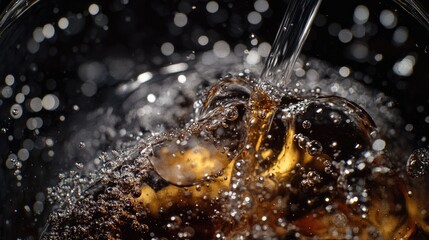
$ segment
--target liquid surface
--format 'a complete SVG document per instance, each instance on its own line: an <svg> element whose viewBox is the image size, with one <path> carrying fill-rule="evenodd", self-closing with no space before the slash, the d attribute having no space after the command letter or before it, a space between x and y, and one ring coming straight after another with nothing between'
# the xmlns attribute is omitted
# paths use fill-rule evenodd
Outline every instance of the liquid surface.
<svg viewBox="0 0 429 240"><path fill-rule="evenodd" d="M352 239L406 239L427 226L419 208L409 194L404 180L398 174L399 169L394 169L383 147L377 146L375 123L365 110L342 97L321 95L319 88L306 92L271 88L280 98L273 98L256 86L255 78L250 75L240 74L235 76L227 76L205 93L207 97L196 101L196 116L182 129L159 134L138 143L129 149L102 156L103 166L93 178L82 178L78 175L66 177L58 187L51 190L51 197L57 197L63 206L52 215L44 239L77 236L81 238L122 239L163 239L289 239L293 238ZM425 165L427 157L422 150L409 157L409 169L416 177ZM73 197L66 196L71 185Z"/></svg>

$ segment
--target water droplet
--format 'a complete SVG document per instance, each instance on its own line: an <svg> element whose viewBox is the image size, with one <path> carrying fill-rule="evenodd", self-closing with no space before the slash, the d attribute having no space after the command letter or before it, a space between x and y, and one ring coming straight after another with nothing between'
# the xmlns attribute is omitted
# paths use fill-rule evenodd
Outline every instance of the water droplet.
<svg viewBox="0 0 429 240"><path fill-rule="evenodd" d="M311 128L311 122L307 120L304 120L302 124L302 126L304 129L308 129Z"/></svg>
<svg viewBox="0 0 429 240"><path fill-rule="evenodd" d="M426 148L422 148L414 151L410 156L407 162L407 171L409 176L413 178L417 178L421 177L427 173L429 166L429 152Z"/></svg>
<svg viewBox="0 0 429 240"><path fill-rule="evenodd" d="M83 169L84 165L84 164L80 162L76 162L78 163L75 163L76 168L80 170L81 169Z"/></svg>
<svg viewBox="0 0 429 240"><path fill-rule="evenodd" d="M323 149L321 143L317 141L313 140L309 142L307 142L306 147L306 152L311 155L313 156L321 154Z"/></svg>

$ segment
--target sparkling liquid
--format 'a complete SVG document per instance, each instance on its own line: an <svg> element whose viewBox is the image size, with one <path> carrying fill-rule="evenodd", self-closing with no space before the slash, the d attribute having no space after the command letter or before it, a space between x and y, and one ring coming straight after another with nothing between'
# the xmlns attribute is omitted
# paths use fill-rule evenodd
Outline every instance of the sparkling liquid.
<svg viewBox="0 0 429 240"><path fill-rule="evenodd" d="M424 237L427 230L426 212L418 198L413 197L414 192L424 195L424 191L415 184L410 188L394 158L384 150L383 132L378 132L374 122L367 112L356 104L344 98L322 94L319 88L308 91L299 88L282 90L277 83L285 80L282 71L290 72L294 64L294 59L285 68L269 64L268 77L271 71L280 75L271 87L270 81L261 83L258 78L248 74L227 75L205 93L206 97L195 102L196 115L183 129L166 132L140 142L129 149L102 156L103 165L96 177L82 178L73 173L63 181L64 185L74 185L71 199L61 186L51 190L51 197L65 200L60 208L52 214L44 238L149 239L330 239L403 239ZM427 155L422 149L411 156L408 165L408 170L414 178L422 177L427 169ZM292 51L292 57L298 54L299 48Z"/></svg>
<svg viewBox="0 0 429 240"><path fill-rule="evenodd" d="M207 98L196 102L197 115L184 129L167 132L141 142L130 151L104 156L104 167L97 181L89 184L90 188L82 189L79 197L53 214L45 238L72 236L77 238L120 239L287 239L295 238L348 239L355 237L362 239L406 239L412 236L420 226L427 226L417 217L418 207L408 194L406 184L391 167L388 157L381 151L373 150L375 127L373 120L361 107L341 97L320 95L320 88L307 92L300 92L271 88L272 96L259 88L252 76L241 74L236 76L227 76L206 93Z"/></svg>

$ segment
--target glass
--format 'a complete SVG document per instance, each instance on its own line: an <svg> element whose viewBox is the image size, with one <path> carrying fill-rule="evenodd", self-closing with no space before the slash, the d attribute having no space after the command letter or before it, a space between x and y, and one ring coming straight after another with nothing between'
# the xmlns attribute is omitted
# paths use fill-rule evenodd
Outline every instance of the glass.
<svg viewBox="0 0 429 240"><path fill-rule="evenodd" d="M1 96L0 101L0 145L2 189L1 200L4 216L1 234L4 239L35 237L40 236L51 210L46 189L56 185L60 178L65 185L98 184L73 182L66 173L71 169L80 175L88 174L95 168L100 168L103 158L110 159L115 157L113 150L124 150L137 144L153 134L184 126L194 113L194 103L202 89L215 83L229 72L237 74L246 69L258 77L287 5L281 2L260 1L225 2L205 1L194 3L187 1L164 2L158 1L145 2L120 0L89 3L85 1L46 1L32 2L16 1L18 7L2 17L0 61ZM400 159L402 168L413 150L426 146L427 119L426 68L428 59L426 43L427 31L412 17L391 2L362 1L358 3L325 0L321 5L308 39L304 45L302 57L293 73L299 83L318 95L318 86L324 95L335 94L355 102L365 109L375 121L384 121L378 127L386 130L390 135L373 144L373 148L391 147L393 155ZM321 184L316 173L306 173L308 190L314 184ZM418 170L410 184L422 184L428 181ZM178 180L161 174L164 178L179 185ZM248 86L237 91L244 96L248 91ZM240 148L241 139L237 136L234 147ZM423 150L410 159L416 159L425 154ZM171 227L180 223L181 219L174 218ZM153 177L154 184L166 184ZM385 110L394 104L398 110ZM343 215L336 215L341 226ZM88 189L95 193L98 189ZM386 171L381 168L373 171Z"/></svg>

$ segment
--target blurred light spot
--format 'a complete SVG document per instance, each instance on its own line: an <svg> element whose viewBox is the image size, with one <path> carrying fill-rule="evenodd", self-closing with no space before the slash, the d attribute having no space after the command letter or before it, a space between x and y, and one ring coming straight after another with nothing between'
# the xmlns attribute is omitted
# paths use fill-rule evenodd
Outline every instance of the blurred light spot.
<svg viewBox="0 0 429 240"><path fill-rule="evenodd" d="M20 104L21 102L22 104L25 100L25 95L22 93L18 93L15 97L15 101Z"/></svg>
<svg viewBox="0 0 429 240"><path fill-rule="evenodd" d="M96 4L91 4L88 9L88 10L91 15L95 15L98 14L100 9L98 5Z"/></svg>
<svg viewBox="0 0 429 240"><path fill-rule="evenodd" d="M94 19L95 24L100 27L106 27L109 21L108 17L107 16L103 14L98 14L100 15L97 15Z"/></svg>
<svg viewBox="0 0 429 240"><path fill-rule="evenodd" d="M50 111L53 110L57 109L59 105L59 100L57 96L53 94L48 94L44 96L42 100L42 105L45 109Z"/></svg>
<svg viewBox="0 0 429 240"><path fill-rule="evenodd" d="M47 138L45 142L48 147L52 147L54 145L54 141L50 138Z"/></svg>
<svg viewBox="0 0 429 240"><path fill-rule="evenodd" d="M415 56L409 55L407 56L401 60L395 63L393 67L393 71L398 75L407 77L412 75L413 71L413 68L416 62Z"/></svg>
<svg viewBox="0 0 429 240"><path fill-rule="evenodd" d="M38 27L37 26L33 32L33 38L35 42L39 43L43 41L45 37L44 38L43 29L44 28Z"/></svg>
<svg viewBox="0 0 429 240"><path fill-rule="evenodd" d="M69 26L69 22L67 18L63 17L61 18L60 18L58 22L58 26L59 28L64 30L65 29Z"/></svg>
<svg viewBox="0 0 429 240"><path fill-rule="evenodd" d="M33 209L35 214L41 214L43 212L44 208L43 202L39 201L36 201L33 205Z"/></svg>
<svg viewBox="0 0 429 240"><path fill-rule="evenodd" d="M31 99L30 103L30 107L33 112L37 112L41 111L43 107L42 106L42 100L40 98L36 97L36 98Z"/></svg>
<svg viewBox="0 0 429 240"><path fill-rule="evenodd" d="M178 78L178 82L183 84L184 83L188 80L187 79L185 75L179 75Z"/></svg>
<svg viewBox="0 0 429 240"><path fill-rule="evenodd" d="M31 118L27 119L26 124L26 125L29 130L33 130L41 128L43 125L43 120L39 117L34 117L36 118Z"/></svg>
<svg viewBox="0 0 429 240"><path fill-rule="evenodd" d="M184 71L188 69L188 64L184 63L176 63L178 64L174 64L161 68L160 72L163 74L174 73Z"/></svg>
<svg viewBox="0 0 429 240"><path fill-rule="evenodd" d="M152 80L153 74L150 72L145 72L140 74L139 74L137 78L137 82L139 83L143 83L149 81L151 78Z"/></svg>
<svg viewBox="0 0 429 240"><path fill-rule="evenodd" d="M306 72L305 70L301 68L297 68L296 70L295 68L295 75L298 77L304 77L306 73Z"/></svg>
<svg viewBox="0 0 429 240"><path fill-rule="evenodd" d="M30 92L30 87L27 85L25 85L21 88L23 89L21 90L24 95L28 95Z"/></svg>
<svg viewBox="0 0 429 240"><path fill-rule="evenodd" d="M363 60L367 57L369 52L368 48L365 44L361 43L354 43L351 47L350 52L351 50L351 54L355 59L359 60Z"/></svg>
<svg viewBox="0 0 429 240"><path fill-rule="evenodd" d="M374 57L374 59L378 62L379 62L383 59L383 55L381 54L376 54Z"/></svg>
<svg viewBox="0 0 429 240"><path fill-rule="evenodd" d="M384 10L380 13L380 17L379 19L381 24L385 27L389 29L391 29L395 27L397 23L397 18L395 14L392 11L388 10Z"/></svg>
<svg viewBox="0 0 429 240"><path fill-rule="evenodd" d="M2 96L5 98L9 98L13 95L13 91L11 87L9 86L7 86L3 88L1 92Z"/></svg>
<svg viewBox="0 0 429 240"><path fill-rule="evenodd" d="M253 46L256 46L258 43L258 39L257 38L253 38L250 42Z"/></svg>
<svg viewBox="0 0 429 240"><path fill-rule="evenodd" d="M220 58L224 58L228 56L230 53L230 47L228 43L226 41L220 40L215 43L213 47L213 51L214 55Z"/></svg>
<svg viewBox="0 0 429 240"><path fill-rule="evenodd" d="M106 67L102 64L98 62L94 61L96 62L89 62L81 64L78 68L78 74L80 78L84 81L88 81L99 82L103 80L106 72Z"/></svg>
<svg viewBox="0 0 429 240"><path fill-rule="evenodd" d="M363 25L356 24L354 25L353 25L351 30L353 34L353 36L357 38L361 38L365 36L366 31L366 27Z"/></svg>
<svg viewBox="0 0 429 240"><path fill-rule="evenodd" d="M154 103L156 100L156 96L153 94L151 93L147 95L147 101L151 103Z"/></svg>
<svg viewBox="0 0 429 240"><path fill-rule="evenodd" d="M234 47L234 54L239 57L243 56L245 51L246 51L247 48L246 45L240 43L238 44Z"/></svg>
<svg viewBox="0 0 429 240"><path fill-rule="evenodd" d="M380 139L376 139L373 143L372 146L373 150L378 151L380 151L384 149L386 145L386 142L384 140Z"/></svg>
<svg viewBox="0 0 429 240"><path fill-rule="evenodd" d="M215 1L212 1L208 2L206 6L206 10L210 13L215 13L219 10L219 6L217 2Z"/></svg>
<svg viewBox="0 0 429 240"><path fill-rule="evenodd" d="M29 151L27 149L23 148L19 150L17 154L19 159L23 161L26 161L29 157Z"/></svg>
<svg viewBox="0 0 429 240"><path fill-rule="evenodd" d="M44 25L42 32L43 32L44 37L48 39L52 38L55 34L55 30L52 24L48 24Z"/></svg>
<svg viewBox="0 0 429 240"><path fill-rule="evenodd" d="M405 129L407 132L411 132L414 128L415 127L411 124L406 124L405 127Z"/></svg>
<svg viewBox="0 0 429 240"><path fill-rule="evenodd" d="M343 77L348 77L350 74L350 69L348 67L344 66L339 69L339 74Z"/></svg>
<svg viewBox="0 0 429 240"><path fill-rule="evenodd" d="M29 39L27 43L27 48L29 52L33 54L38 52L40 46L38 42L34 41L34 39Z"/></svg>
<svg viewBox="0 0 429 240"><path fill-rule="evenodd" d="M393 38L394 43L398 44L402 44L406 42L408 38L408 29L405 27L399 27L394 31Z"/></svg>
<svg viewBox="0 0 429 240"><path fill-rule="evenodd" d="M246 57L246 62L249 64L254 65L260 62L261 57L260 56L256 50L251 50Z"/></svg>
<svg viewBox="0 0 429 240"><path fill-rule="evenodd" d="M187 23L188 20L186 15L182 13L176 13L174 17L174 24L178 27L184 27Z"/></svg>
<svg viewBox="0 0 429 240"><path fill-rule="evenodd" d="M347 43L351 41L353 37L353 36L350 30L346 29L344 29L340 31L338 35L339 40L343 43Z"/></svg>
<svg viewBox="0 0 429 240"><path fill-rule="evenodd" d="M23 113L23 111L21 105L17 104L15 104L11 106L10 111L11 116L15 119L17 119L21 117Z"/></svg>
<svg viewBox="0 0 429 240"><path fill-rule="evenodd" d="M5 77L5 81L6 85L10 86L14 84L15 80L14 76L10 74L9 74Z"/></svg>
<svg viewBox="0 0 429 240"><path fill-rule="evenodd" d="M95 95L97 91L97 86L94 82L90 81L83 83L81 87L82 94L88 97L91 97Z"/></svg>
<svg viewBox="0 0 429 240"><path fill-rule="evenodd" d="M261 42L263 43L259 44L258 49L258 54L262 57L266 57L268 56L271 49L271 45L267 42Z"/></svg>
<svg viewBox="0 0 429 240"><path fill-rule="evenodd" d="M309 69L306 73L307 78L311 81L315 81L319 80L320 76L318 72L314 69Z"/></svg>
<svg viewBox="0 0 429 240"><path fill-rule="evenodd" d="M162 44L161 49L162 54L166 56L169 56L174 53L174 46L173 44L169 42L166 42Z"/></svg>
<svg viewBox="0 0 429 240"><path fill-rule="evenodd" d="M34 142L30 139L25 139L23 142L23 147L30 151L34 148Z"/></svg>
<svg viewBox="0 0 429 240"><path fill-rule="evenodd" d="M360 5L356 7L354 11L354 15L353 18L355 23L360 24L364 24L368 21L369 17L369 10L366 6L362 5Z"/></svg>
<svg viewBox="0 0 429 240"><path fill-rule="evenodd" d="M254 6L255 10L261 13L266 12L269 8L269 3L265 0L257 0L256 2L255 0Z"/></svg>
<svg viewBox="0 0 429 240"><path fill-rule="evenodd" d="M207 36L203 35L198 38L198 43L202 46L204 46L208 44L209 40Z"/></svg>
<svg viewBox="0 0 429 240"><path fill-rule="evenodd" d="M260 23L262 19L262 17L260 13L255 11L253 11L249 13L247 17L248 22L255 25Z"/></svg>

